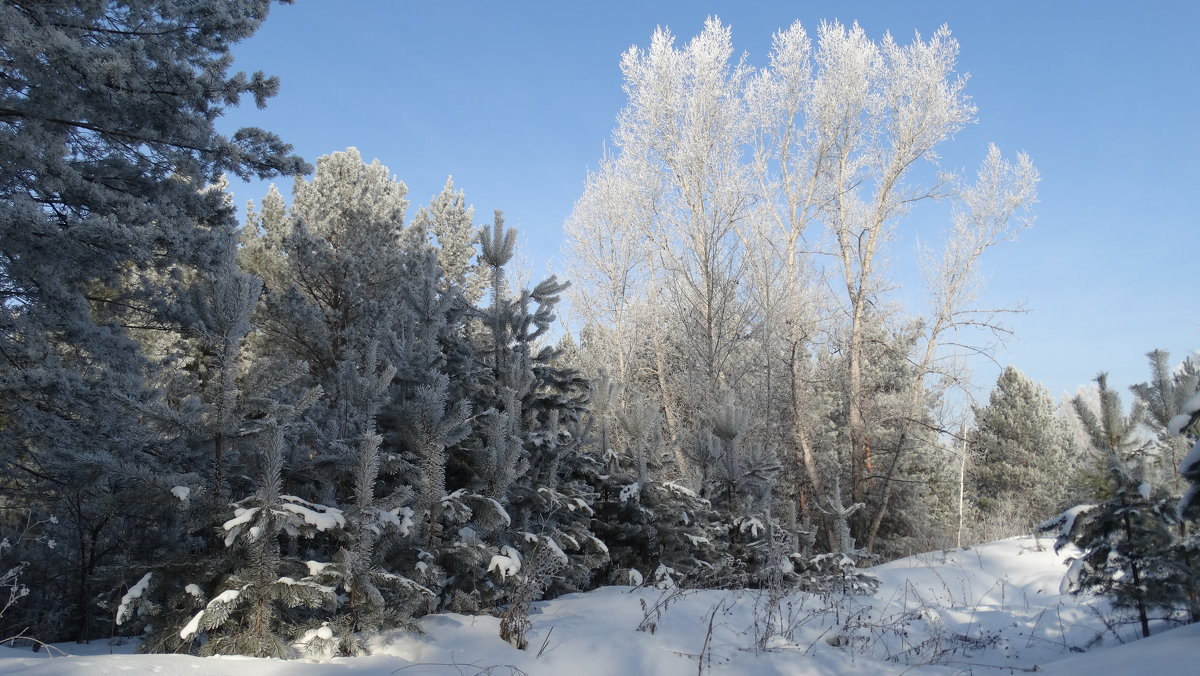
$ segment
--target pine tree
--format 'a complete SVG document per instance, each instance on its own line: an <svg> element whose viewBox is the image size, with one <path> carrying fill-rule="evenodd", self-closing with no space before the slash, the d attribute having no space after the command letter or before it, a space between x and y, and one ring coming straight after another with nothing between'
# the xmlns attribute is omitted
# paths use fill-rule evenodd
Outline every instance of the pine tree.
<svg viewBox="0 0 1200 676"><path fill-rule="evenodd" d="M1192 443L1191 449L1181 462L1179 468L1180 474L1190 484L1178 504L1178 511L1181 516L1190 520L1200 519L1200 393L1195 393L1182 403L1178 414L1170 420L1168 426L1170 431L1185 438Z"/></svg>
<svg viewBox="0 0 1200 676"><path fill-rule="evenodd" d="M729 553L747 573L757 575L760 570L771 565L770 552L780 525L772 516L773 491L782 467L773 450L749 440L750 412L734 403L732 393L726 390L719 394L692 449L685 452L691 464L700 474L698 478L702 495L710 500L728 529Z"/></svg>
<svg viewBox="0 0 1200 676"><path fill-rule="evenodd" d="M994 520L1002 514L1011 527L1022 528L1042 521L1069 505L1063 504L1073 455L1070 437L1065 421L1055 416L1052 400L1046 390L1030 380L1011 365L1002 372L986 406L975 408L976 425L968 437L968 451L974 468L970 480L970 493L974 498L978 520Z"/></svg>
<svg viewBox="0 0 1200 676"><path fill-rule="evenodd" d="M621 394L626 389L603 371L592 382L591 432L589 444L598 463L591 467L591 483L600 489L594 505L594 528L607 547L610 565L597 582L612 584L637 584L646 580L691 586L714 582L729 584L737 581L734 569L721 555L721 543L728 537L728 528L708 499L676 480L663 439L661 416L638 394Z"/></svg>
<svg viewBox="0 0 1200 676"><path fill-rule="evenodd" d="M1200 515L1196 499L1200 480L1200 368L1195 355L1191 355L1174 369L1169 369L1169 355L1160 349L1149 353L1152 380L1130 388L1146 406L1148 420L1165 457L1165 470L1170 476L1164 483L1169 486L1173 495L1180 495L1175 512L1181 521L1172 548L1174 562L1172 579L1176 582L1177 601L1187 607L1191 623L1200 621L1200 538L1193 524Z"/></svg>
<svg viewBox="0 0 1200 676"><path fill-rule="evenodd" d="M377 162L365 164L356 148L320 157L312 181L297 180L293 205L285 211L281 195L272 187L259 214L253 214L245 232L242 260L247 270L263 279L267 293L256 321L261 332L257 342L260 353L307 361L314 381L325 389L330 406L342 412L330 411L334 418L354 415L351 393L340 389L337 372L362 360L370 344L381 346L385 363L404 300L401 290L407 283L403 243L407 188Z"/></svg>
<svg viewBox="0 0 1200 676"><path fill-rule="evenodd" d="M1132 391L1143 404L1146 416L1146 423L1152 427L1161 448L1163 457L1162 468L1166 476L1162 479L1169 483L1172 493L1183 494L1181 463L1190 448L1185 439L1171 429L1171 422L1176 416L1186 412L1187 403L1200 389L1200 365L1191 359L1185 360L1178 369L1172 370L1169 363L1169 354L1161 349L1147 353L1151 374L1150 381L1132 386Z"/></svg>
<svg viewBox="0 0 1200 676"><path fill-rule="evenodd" d="M444 273L446 284L458 288L468 303L474 304L482 298L487 280L482 274L478 263L471 263L476 254L479 231L473 224L474 208L466 206L464 191L455 191L452 177L448 177L442 192L435 196L428 206L421 209L414 219L413 226L436 242L437 260Z"/></svg>
<svg viewBox="0 0 1200 676"><path fill-rule="evenodd" d="M465 472L470 491L462 496L491 503L503 522L480 522L471 536L480 538L491 554L488 567L499 575L472 589L484 603L494 603L505 594L515 594L514 598L539 598L555 583L558 592L578 590L589 581L593 567L605 558L604 545L590 529L594 491L580 470L593 461L580 455L584 412L587 401L586 381L575 370L557 365L557 350L541 343L555 319L554 309L565 286L553 277L510 295L505 267L512 258L516 232L506 228L498 212L492 228L480 234L480 258L491 281L491 292L486 304L472 313L482 329L476 336L476 351L484 365L471 396L471 408L476 412L477 427L463 443ZM550 577L539 560L549 555L558 574ZM525 560L533 566L522 574L520 560ZM502 590L494 585L509 582Z"/></svg>
<svg viewBox="0 0 1200 676"><path fill-rule="evenodd" d="M99 0L30 2L15 0L0 4L0 59L5 65L0 87L0 210L0 295L0 441L8 504L59 519L64 533L76 533L38 569L68 572L45 587L62 590L64 599L49 595L41 616L61 618L56 625L37 626L42 639L87 638L94 632L95 598L119 593L111 573L119 556L133 563L167 534L153 524L162 511L147 509L146 497L167 492L153 478L160 474L161 449L142 445L135 413L116 392L136 400L149 399L156 368L131 335L136 326L152 331L180 329L170 316L189 271L208 269L217 257L230 213L221 191L205 190L225 172L266 177L308 170L275 135L256 129L242 129L229 138L215 132L214 119L246 95L261 105L277 90L277 80L261 75L229 74L231 45L250 36L267 15L268 0L112 3Z"/></svg>
<svg viewBox="0 0 1200 676"><path fill-rule="evenodd" d="M201 649L202 654L242 654L260 657L285 657L289 655L285 618L278 617L282 611L292 608L331 606L335 600L334 589L303 577L299 579L280 574L285 562L281 559L280 536L285 533L292 536L307 535L345 525L344 515L339 510L283 494L285 421L271 419L264 426L258 487L254 496L238 502L233 517L223 525L227 546L236 545L246 551L245 564L222 581L221 589L179 632L179 638L187 642L203 630L208 636ZM314 391L298 408L307 408L320 392ZM290 562L293 569L298 562Z"/></svg>
<svg viewBox="0 0 1200 676"><path fill-rule="evenodd" d="M1139 428L1146 410L1139 399L1128 414L1122 412L1119 396L1107 386L1106 373L1096 377L1100 407L1092 407L1080 396L1075 397L1074 406L1096 451L1104 458L1109 478L1103 502L1097 505L1078 506L1038 527L1044 530L1058 530L1057 550L1070 541L1080 548L1081 554L1074 558L1063 586L1074 592L1095 591L1110 595L1118 608L1128 608L1136 612L1143 636L1150 636L1149 611L1153 608L1171 608L1179 599L1189 573L1181 569L1172 551L1176 516L1169 497L1161 485L1152 485L1155 448L1155 441L1140 434Z"/></svg>

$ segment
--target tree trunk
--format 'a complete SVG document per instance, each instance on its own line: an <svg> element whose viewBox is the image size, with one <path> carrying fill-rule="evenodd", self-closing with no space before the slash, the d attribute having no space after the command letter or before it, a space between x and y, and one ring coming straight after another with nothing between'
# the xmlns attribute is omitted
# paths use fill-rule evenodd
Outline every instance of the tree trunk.
<svg viewBox="0 0 1200 676"><path fill-rule="evenodd" d="M1138 615L1143 637L1145 638L1151 636L1148 621L1148 610L1144 591L1141 580L1140 569L1136 559L1130 558L1130 568L1135 594ZM1127 512L1123 517L1126 541L1132 545L1133 541L1133 528Z"/></svg>
<svg viewBox="0 0 1200 676"><path fill-rule="evenodd" d="M848 356L848 379L847 386L849 453L849 458L851 473L851 504L865 503L866 484L865 469L865 453L866 437L862 412L863 387L862 362L863 339L862 332L862 299L860 293L853 299ZM854 534L856 540L862 544L869 525L862 522L867 512L861 509L858 517L853 519L853 523L859 526Z"/></svg>

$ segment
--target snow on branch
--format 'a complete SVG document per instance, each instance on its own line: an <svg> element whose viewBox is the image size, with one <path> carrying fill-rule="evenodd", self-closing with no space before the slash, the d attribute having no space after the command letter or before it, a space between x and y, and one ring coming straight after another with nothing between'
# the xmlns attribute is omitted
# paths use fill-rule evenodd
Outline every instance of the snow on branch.
<svg viewBox="0 0 1200 676"><path fill-rule="evenodd" d="M148 587L152 574L148 572L133 586L128 590L122 598L116 614L115 623L120 625L132 616L134 606L138 605L142 596Z"/></svg>

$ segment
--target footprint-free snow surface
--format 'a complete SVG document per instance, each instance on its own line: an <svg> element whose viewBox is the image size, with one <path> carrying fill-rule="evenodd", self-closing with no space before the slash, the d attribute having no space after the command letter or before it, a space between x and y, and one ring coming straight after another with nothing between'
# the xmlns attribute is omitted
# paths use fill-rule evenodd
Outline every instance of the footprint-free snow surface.
<svg viewBox="0 0 1200 676"><path fill-rule="evenodd" d="M498 638L498 618L444 613L422 618L423 636L396 631L368 638L368 656L319 661L133 654L134 645L59 644L61 651L32 653L28 647L0 649L0 675L69 676L160 674L199 676L303 676L560 675L571 676L653 674L785 674L835 676L851 674L1002 674L1035 671L1061 675L1189 673L1200 635L1200 624L1174 629L1162 625L1150 639L1134 642L1130 624L1118 624L1111 608L1100 599L1059 594L1066 553L1055 554L1046 540L1016 538L964 549L909 557L871 569L883 582L873 598L793 594L774 602L762 591L686 591L649 588L610 587L535 604L527 650L518 650Z"/></svg>

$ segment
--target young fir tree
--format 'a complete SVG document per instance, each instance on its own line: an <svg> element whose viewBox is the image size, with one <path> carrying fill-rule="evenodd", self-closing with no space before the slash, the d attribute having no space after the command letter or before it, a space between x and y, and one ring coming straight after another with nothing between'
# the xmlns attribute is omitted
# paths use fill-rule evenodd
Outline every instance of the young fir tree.
<svg viewBox="0 0 1200 676"><path fill-rule="evenodd" d="M967 443L973 469L969 481L970 495L974 498L975 518L981 522L1003 518L1014 528L1030 527L1069 505L1063 504L1074 452L1066 422L1055 415L1053 403L1047 391L1010 366L1002 372L986 406L975 408L975 427L970 433Z"/></svg>
<svg viewBox="0 0 1200 676"><path fill-rule="evenodd" d="M1191 449L1181 462L1179 468L1180 475L1189 484L1178 505L1178 512L1183 518L1194 521L1200 517L1200 392L1195 392L1182 402L1177 414L1168 421L1168 431L1184 438L1192 444Z"/></svg>
<svg viewBox="0 0 1200 676"><path fill-rule="evenodd" d="M382 436L376 433L375 420L384 404L396 370L389 366L380 370L373 345L368 350L355 392L360 393L361 405L360 414L364 430L354 450L355 462L350 497L339 496L339 504L344 504L345 524L333 533L338 543L329 562L308 561L308 565L314 580L341 590L338 610L327 631L303 641L308 651L335 651L340 654L358 654L362 649L356 636L358 632L400 627L416 628L411 620L424 606L432 592L395 569L378 551L382 539L410 536L413 526L410 487L403 484L389 488L380 482ZM332 639L333 645L322 644Z"/></svg>
<svg viewBox="0 0 1200 676"><path fill-rule="evenodd" d="M1187 584L1172 552L1176 515L1173 504L1163 486L1153 484L1156 443L1140 429L1145 409L1138 399L1129 414L1122 413L1119 396L1107 386L1107 375L1102 373L1097 378L1099 408L1091 406L1079 395L1074 400L1075 409L1091 440L1094 449L1104 460L1108 474L1103 501L1096 505L1078 506L1038 527L1044 530L1058 530L1056 549L1071 541L1082 551L1073 561L1063 586L1073 592L1093 591L1110 595L1116 607L1134 610L1143 636L1150 636L1149 613L1153 608L1171 608L1181 596L1181 587Z"/></svg>
<svg viewBox="0 0 1200 676"><path fill-rule="evenodd" d="M128 401L141 415L140 437L147 445L168 449L174 473L164 473L161 505L167 508L154 511L166 530L174 531L174 540L160 547L154 559L130 562L132 572L148 571L151 578L141 591L139 615L148 615L146 623L157 628L145 646L163 650L178 647L178 639L171 637L193 605L180 581L208 587L229 570L230 558L216 533L225 521L231 494L243 494L248 487L237 478L244 475L247 445L241 434L247 423L278 403L270 398L296 378L263 380L265 363L248 370L242 342L251 329L250 319L261 289L261 280L238 270L235 248L237 237L231 221L226 233L221 255L209 269L192 273L172 311L179 330L170 332L157 331L140 339L148 353L157 351L160 368L152 399ZM170 347L155 350L154 340ZM120 631L131 630L128 621Z"/></svg>
<svg viewBox="0 0 1200 676"><path fill-rule="evenodd" d="M728 552L739 569L748 574L757 576L761 570L776 564L771 553L781 527L772 514L773 491L782 467L775 453L765 446L749 441L750 411L734 403L732 392L723 390L709 413L694 445L685 454L699 475L697 479L703 496L710 500L727 529Z"/></svg>
<svg viewBox="0 0 1200 676"><path fill-rule="evenodd" d="M507 591L521 598L539 598L554 580L574 591L587 582L593 569L605 556L604 546L589 529L594 491L580 475L582 426L587 397L586 382L576 371L556 365L556 349L540 344L555 319L554 310L564 285L552 277L510 297L504 268L512 258L516 232L505 229L498 213L492 228L481 233L480 258L490 276L491 294L487 305L474 313L483 329L477 351L486 365L473 396L472 409L478 411L479 428L463 445L472 452L468 461L478 492L502 508L506 518L502 528L478 534L498 548L487 566L499 574L492 581L508 582ZM478 590L485 595L496 593L485 586ZM531 565L523 572L520 563L524 559Z"/></svg>
<svg viewBox="0 0 1200 676"><path fill-rule="evenodd" d="M434 594L428 606L432 611L450 604L455 611L471 611L479 609L478 601L448 582L472 577L469 571L482 571L487 557L484 545L473 534L499 517L491 502L476 493L449 488L452 483L462 488L462 459L457 447L470 431L470 403L468 395L480 369L463 333L467 308L459 289L446 284L434 250L421 249L410 253L408 260L412 282L402 290L408 311L406 321L396 326L395 350L400 370L379 424L389 447L405 460L395 479L412 487L413 534L411 540L391 549L391 555L413 562L412 576Z"/></svg>
<svg viewBox="0 0 1200 676"><path fill-rule="evenodd" d="M1130 388L1145 405L1147 421L1163 451L1165 477L1162 482L1174 496L1180 496L1175 510L1180 520L1172 547L1174 579L1177 580L1177 602L1186 608L1190 622L1200 621L1200 540L1193 523L1200 514L1196 502L1196 487L1200 482L1200 412L1200 364L1193 354L1175 368L1169 368L1169 355L1160 349L1147 354L1151 370L1151 381Z"/></svg>
<svg viewBox="0 0 1200 676"><path fill-rule="evenodd" d="M222 527L226 533L225 544L243 550L242 565L220 582L221 589L177 633L181 640L190 641L202 633L205 639L200 649L201 655L238 654L276 658L289 656L288 641L295 632L289 628L296 623L296 618L284 615L285 611L299 607L331 607L336 601L335 590L304 576L297 579L283 573L303 570L297 560L285 561L281 555L280 538L284 535L295 537L344 526L344 516L340 510L282 493L286 434L285 420L268 419L260 433L261 445L258 486L254 495L238 502L233 515ZM320 391L315 391L296 407L301 410L314 402ZM190 588L189 592L201 603L206 598L202 589Z"/></svg>

